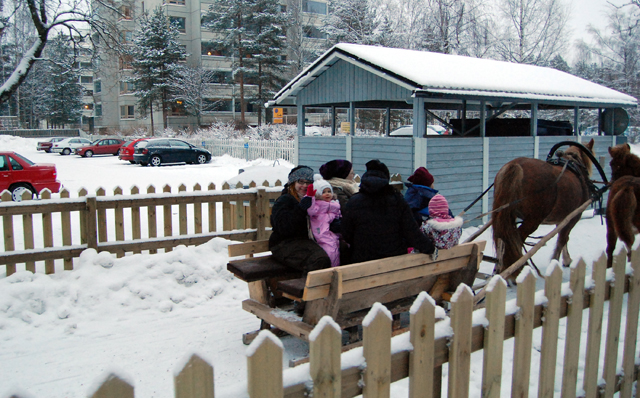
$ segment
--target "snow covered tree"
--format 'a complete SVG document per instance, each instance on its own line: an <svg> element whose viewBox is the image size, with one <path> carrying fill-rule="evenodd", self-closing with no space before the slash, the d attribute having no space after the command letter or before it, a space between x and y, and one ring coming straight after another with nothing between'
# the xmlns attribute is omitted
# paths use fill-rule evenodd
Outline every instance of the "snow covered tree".
<svg viewBox="0 0 640 398"><path fill-rule="evenodd" d="M138 99L138 109L142 116L149 112L151 121L151 133L154 134L153 115L153 107L158 105L162 111L164 128L167 129L167 119L171 95L170 90L171 80L176 74L180 61L186 60L187 54L178 40L179 32L177 24L169 22L169 18L164 13L161 7L157 7L152 15L144 14L141 19L139 29L135 32L133 46L128 50L132 60L133 76L128 80L134 84L135 95Z"/></svg>
<svg viewBox="0 0 640 398"><path fill-rule="evenodd" d="M186 114L196 117L198 127L200 126L203 113L212 110L216 103L205 102L206 85L214 80L215 71L204 69L201 67L192 67L184 65L177 69L175 74L171 78L169 86L172 96L172 101L181 101Z"/></svg>
<svg viewBox="0 0 640 398"><path fill-rule="evenodd" d="M210 30L216 34L216 38L210 41L224 54L231 56L233 60L232 67L234 76L239 86L240 114L240 126L243 130L246 126L245 116L247 105L245 94L246 77L252 73L251 63L248 58L252 57L256 34L252 27L252 20L256 11L255 6L256 0L216 0L210 7L204 19L210 21L207 25Z"/></svg>
<svg viewBox="0 0 640 398"><path fill-rule="evenodd" d="M323 31L328 34L329 40L333 43L345 42L350 43L370 45L379 44L380 39L379 35L381 32L380 27L382 20L376 13L376 10L371 5L369 0L330 0L329 6L330 12L324 22Z"/></svg>
<svg viewBox="0 0 640 398"><path fill-rule="evenodd" d="M74 50L70 44L70 39L60 32L56 37L50 40L45 50L47 62L42 65L42 72L44 73L46 85L43 89L44 94L44 104L47 114L48 124L52 127L62 127L66 124L78 122L81 116L83 90L79 81L80 77L78 72L74 65L75 61Z"/></svg>
<svg viewBox="0 0 640 398"><path fill-rule="evenodd" d="M312 18L307 12L303 12L302 2L298 0L287 0L285 3L288 19L286 33L287 54L290 60L290 67L286 77L288 81L297 75L327 49L327 44L322 40L313 39L306 37L305 27L311 23Z"/></svg>
<svg viewBox="0 0 640 398"><path fill-rule="evenodd" d="M502 22L499 28L497 39L497 50L503 60L513 62L537 65L546 65L566 47L567 38L566 26L568 15L568 11L562 0L499 0L499 12Z"/></svg>

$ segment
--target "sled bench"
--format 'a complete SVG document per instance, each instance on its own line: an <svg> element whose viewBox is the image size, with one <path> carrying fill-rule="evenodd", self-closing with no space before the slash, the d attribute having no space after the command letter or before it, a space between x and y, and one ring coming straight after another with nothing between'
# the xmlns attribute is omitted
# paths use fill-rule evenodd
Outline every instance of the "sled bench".
<svg viewBox="0 0 640 398"><path fill-rule="evenodd" d="M308 336L323 315L329 315L344 329L360 324L375 301L382 303L395 315L408 311L416 296L422 291L427 291L434 299L439 300L445 292L452 292L460 283L473 284L486 242L478 241L459 245L447 250L440 250L437 261L431 260L431 256L424 254L408 254L310 272L305 276L276 262L270 255L229 261L227 269L240 279L248 283L250 298L243 301L242 307L262 320L261 329L273 326L279 330L308 341ZM265 240L228 246L230 258L242 255L251 256L269 250ZM297 303L305 303L303 316L296 315L294 307ZM243 340L247 343L256 332L245 334Z"/></svg>

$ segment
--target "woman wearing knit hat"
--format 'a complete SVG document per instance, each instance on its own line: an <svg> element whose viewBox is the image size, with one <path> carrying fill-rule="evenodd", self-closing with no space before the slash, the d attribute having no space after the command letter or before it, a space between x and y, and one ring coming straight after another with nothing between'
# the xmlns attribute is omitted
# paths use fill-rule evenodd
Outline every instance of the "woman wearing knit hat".
<svg viewBox="0 0 640 398"><path fill-rule="evenodd" d="M431 198L438 194L438 191L433 188L434 178L428 170L424 167L419 167L408 179L409 182L404 184L407 188L405 195L405 199L409 205L413 213L414 218L419 226L424 220L429 218L428 208Z"/></svg>
<svg viewBox="0 0 640 398"><path fill-rule="evenodd" d="M448 249L458 244L462 231L463 219L458 216L454 218L450 214L450 210L446 198L440 194L436 194L430 201L429 208L430 219L424 222L421 227L422 231L433 240L438 249Z"/></svg>
<svg viewBox="0 0 640 398"><path fill-rule="evenodd" d="M274 203L271 217L272 233L269 239L269 248L275 260L289 267L297 269L305 273L311 271L330 267L331 262L325 251L314 241L309 236L307 209L311 206L311 198L305 197L308 187L313 181L314 170L306 166L297 166L288 174L288 181L285 185L281 195Z"/></svg>
<svg viewBox="0 0 640 398"><path fill-rule="evenodd" d="M334 194L336 195L341 207L341 211L344 212L346 204L352 196L356 194L359 190L358 184L353 179L355 174L354 173L352 164L350 161L342 159L334 159L322 165L319 170L322 176L332 187Z"/></svg>

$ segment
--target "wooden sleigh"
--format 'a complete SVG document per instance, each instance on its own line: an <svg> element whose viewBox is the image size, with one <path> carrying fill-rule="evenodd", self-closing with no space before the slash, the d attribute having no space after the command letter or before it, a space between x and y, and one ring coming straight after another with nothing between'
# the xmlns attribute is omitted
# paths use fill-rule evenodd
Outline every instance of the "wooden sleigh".
<svg viewBox="0 0 640 398"><path fill-rule="evenodd" d="M473 285L486 242L482 241L462 244L447 250L440 250L436 261L431 260L431 256L424 254L409 254L310 272L306 277L276 262L270 255L258 257L252 255L268 251L267 240L232 245L228 248L230 258L244 255L248 258L229 261L227 269L240 279L248 283L250 298L242 302L243 309L255 315L262 320L261 329L270 329L277 334L288 334L307 341L313 328L325 314L331 316L343 330L358 326L374 303L380 302L390 310L397 321L400 313L407 312L418 294L424 290L438 301L448 292L453 292L460 283ZM249 344L260 330L243 334L243 343ZM296 313L295 307L301 308L304 302L304 310L301 316ZM393 326L399 330L401 322L395 321ZM350 343L358 339L351 332Z"/></svg>

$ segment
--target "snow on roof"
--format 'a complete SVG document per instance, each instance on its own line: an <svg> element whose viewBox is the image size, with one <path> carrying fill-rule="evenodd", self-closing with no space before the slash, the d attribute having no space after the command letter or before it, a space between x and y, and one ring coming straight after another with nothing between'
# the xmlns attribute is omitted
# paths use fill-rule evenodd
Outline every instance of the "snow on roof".
<svg viewBox="0 0 640 398"><path fill-rule="evenodd" d="M425 90L431 93L523 97L540 100L548 99L577 100L581 99L624 106L637 106L637 100L633 97L567 73L551 68L486 59L421 51L363 45L340 43L330 49L283 88L275 97L276 102L280 102L289 95L293 95L330 65L341 59L377 70L378 74L402 79L416 90Z"/></svg>

